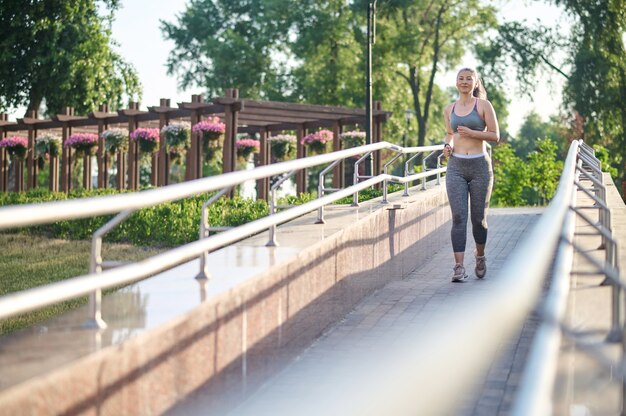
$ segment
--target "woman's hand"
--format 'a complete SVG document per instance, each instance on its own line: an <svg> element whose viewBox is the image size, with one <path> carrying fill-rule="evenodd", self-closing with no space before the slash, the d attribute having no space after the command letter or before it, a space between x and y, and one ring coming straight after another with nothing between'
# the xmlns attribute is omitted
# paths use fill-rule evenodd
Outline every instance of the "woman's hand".
<svg viewBox="0 0 626 416"><path fill-rule="evenodd" d="M463 138L472 138L472 133L473 131L469 128L465 126L458 126L457 129L458 134Z"/></svg>
<svg viewBox="0 0 626 416"><path fill-rule="evenodd" d="M453 149L451 145L447 143L445 145L444 143L443 154L446 157L450 157L450 156L452 153Z"/></svg>

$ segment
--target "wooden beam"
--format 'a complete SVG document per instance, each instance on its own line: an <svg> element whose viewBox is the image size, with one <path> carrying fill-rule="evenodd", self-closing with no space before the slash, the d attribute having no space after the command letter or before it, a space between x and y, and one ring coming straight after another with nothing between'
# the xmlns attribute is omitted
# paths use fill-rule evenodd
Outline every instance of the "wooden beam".
<svg viewBox="0 0 626 416"><path fill-rule="evenodd" d="M157 186L164 186L169 184L169 155L168 155L166 142L164 137L161 137L159 156ZM149 107L150 111L159 114L159 130L170 123L170 115L180 110L175 109L170 107L170 99L160 99L160 107Z"/></svg>
<svg viewBox="0 0 626 416"><path fill-rule="evenodd" d="M62 127L62 142L61 165L61 191L66 193L71 190L72 156L71 148L65 146L66 141L72 133L72 128L69 121L65 122L59 122ZM75 110L71 107L65 107L64 112L65 112L64 116L72 116Z"/></svg>
<svg viewBox="0 0 626 416"><path fill-rule="evenodd" d="M35 125L39 124L42 120L37 119L37 111L31 110L26 118L18 119L22 124L27 125L28 139L27 168L27 175L26 190L34 189L37 185L37 166L34 153L35 151L35 140L36 132Z"/></svg>
<svg viewBox="0 0 626 416"><path fill-rule="evenodd" d="M306 133L306 131L303 125L300 125L296 130L297 149L297 153L296 157L299 159L306 158L306 150L305 145L301 144L302 139ZM305 168L304 170L299 170L296 174L296 181L297 195L306 192L306 176L307 172Z"/></svg>
<svg viewBox="0 0 626 416"><path fill-rule="evenodd" d="M332 150L337 151L341 150L341 142L340 140L341 126L339 122L335 122L332 127L333 137ZM334 188L340 188L342 181L343 161L333 167L333 176L332 183Z"/></svg>
<svg viewBox="0 0 626 416"><path fill-rule="evenodd" d="M135 191L139 189L139 166L140 150L137 142L129 140L129 144L127 168L127 189ZM148 113L139 110L139 102L129 102L129 109L118 110L118 114L123 115L128 117L128 130L131 134L137 127L137 123L136 116Z"/></svg>
<svg viewBox="0 0 626 416"><path fill-rule="evenodd" d="M265 166L271 163L271 151L268 139L267 129L262 129L259 133L260 148L259 161L260 166ZM268 200L269 190L269 178L264 178L257 180L256 184L257 190L257 199L261 199Z"/></svg>

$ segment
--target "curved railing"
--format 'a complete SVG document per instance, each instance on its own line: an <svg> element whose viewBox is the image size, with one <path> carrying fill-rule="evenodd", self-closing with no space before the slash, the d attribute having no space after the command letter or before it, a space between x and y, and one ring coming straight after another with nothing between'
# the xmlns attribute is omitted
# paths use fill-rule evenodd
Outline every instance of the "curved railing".
<svg viewBox="0 0 626 416"><path fill-rule="evenodd" d="M489 300L468 292L455 297L454 310L459 312L434 317L416 334L408 334L401 340L402 347L392 356L401 356L392 380L384 380L384 374L378 374L379 381L375 391L360 390L359 395L369 398L366 409L362 408L354 414L384 414L405 415L418 414L451 414L459 403L456 399L472 392L496 357L503 342L517 336L523 323L538 306L542 322L534 338L532 348L511 414L519 416L552 414L552 395L561 336L574 333L564 325L563 320L574 251L579 251L584 256L590 256L573 243L574 216L578 215L596 228L605 241L606 257L603 261L589 258L607 278L613 286L613 309L612 328L607 337L608 341L623 340L619 312L620 289L625 287L620 277L616 262L616 246L610 231L610 214L604 198L605 194L599 163L590 148L580 141L575 141L571 144L555 196L529 234L508 257L496 280L491 281ZM600 225L588 219L576 205L576 189L581 189L595 200L594 209L600 209ZM544 282L548 275L552 276L549 292L545 301L541 302ZM592 353L606 364L611 362L597 347ZM591 190L581 185L583 179L592 182ZM624 368L621 362L616 368Z"/></svg>
<svg viewBox="0 0 626 416"><path fill-rule="evenodd" d="M621 291L626 287L620 275L617 259L617 244L613 236L611 224L611 213L606 200L606 190L600 164L592 148L580 141L572 143L557 193L544 216L548 217L542 224L552 219L562 226L549 230L557 236L550 288L538 312L542 321L536 332L511 415L553 415L553 396L560 342L563 336L575 343L606 367L606 371L612 373L617 370L617 380L621 380L624 389L624 367L623 356L617 364L604 354L602 345L587 345L564 320L571 274L576 273L572 268L575 253L580 255L596 268L597 274L603 274L606 278L602 284L611 284L612 290L611 327L605 338L607 343L624 342L624 337L620 314ZM605 258L600 261L574 243L574 229L576 216L596 230L591 233L601 237ZM581 191L593 201L593 205L577 207L576 192ZM593 220L583 211L599 209L598 221ZM535 255L541 249L535 246Z"/></svg>
<svg viewBox="0 0 626 416"><path fill-rule="evenodd" d="M342 198L358 195L359 191L382 183L386 195L387 182L406 183L446 172L444 167L420 173L405 172L405 176L396 176L385 173L369 177L359 177L354 184L344 189L333 189L331 194L323 195L322 191L317 199L279 212L273 212L268 216L207 237L207 226L204 214L207 205L232 188L247 181L271 177L329 163L333 164L356 156L365 155L360 160L379 150L390 150L399 154L432 152L442 150L442 145L435 146L404 148L387 142L382 142L354 148L265 166L246 171L239 171L144 191L132 193L44 203L0 207L0 230L66 220L110 214L119 214L94 234L90 273L55 283L7 295L0 298L0 319L5 318L77 297L90 294L91 319L86 326L102 328L106 326L102 319L100 310L101 290L130 284L198 257L202 260L199 278L206 279L209 273L206 267L206 253L217 249L268 229L273 230L275 226L313 211ZM219 192L203 206L203 217L198 240L138 262L103 271L100 248L103 235L137 210L212 191Z"/></svg>

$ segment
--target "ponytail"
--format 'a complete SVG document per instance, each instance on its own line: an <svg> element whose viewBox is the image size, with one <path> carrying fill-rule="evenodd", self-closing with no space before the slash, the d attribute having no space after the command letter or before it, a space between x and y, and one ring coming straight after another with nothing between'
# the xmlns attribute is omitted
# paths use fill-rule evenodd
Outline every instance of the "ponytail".
<svg viewBox="0 0 626 416"><path fill-rule="evenodd" d="M476 73L477 77L477 82L476 86L473 91L472 95L480 99L487 99L487 94L482 82Z"/></svg>

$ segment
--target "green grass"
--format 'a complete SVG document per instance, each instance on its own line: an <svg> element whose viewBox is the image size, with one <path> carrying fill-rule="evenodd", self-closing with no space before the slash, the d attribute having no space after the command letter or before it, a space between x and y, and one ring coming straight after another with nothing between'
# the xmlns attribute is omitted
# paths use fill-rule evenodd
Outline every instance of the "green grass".
<svg viewBox="0 0 626 416"><path fill-rule="evenodd" d="M64 280L76 276L88 273L90 257L91 242L83 240L64 240L32 235L27 235L15 233L0 233L0 296L27 289ZM87 297L72 300L7 319L0 320L0 336L4 335L29 326L86 303ZM103 259L109 260L137 261L157 254L160 250L149 248L142 248L127 244L119 244L105 243L103 247Z"/></svg>

